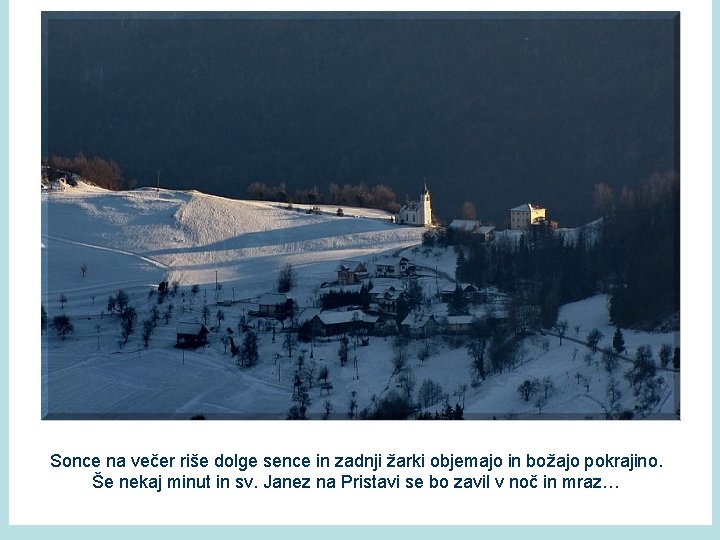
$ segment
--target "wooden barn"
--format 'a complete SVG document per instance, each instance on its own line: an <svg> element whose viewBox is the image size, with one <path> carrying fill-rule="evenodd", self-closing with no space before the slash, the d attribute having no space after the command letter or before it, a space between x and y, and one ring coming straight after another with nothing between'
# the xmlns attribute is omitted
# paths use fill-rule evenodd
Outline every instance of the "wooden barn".
<svg viewBox="0 0 720 540"><path fill-rule="evenodd" d="M180 322L176 331L177 337L176 346L181 347L197 347L207 344L207 336L209 332L207 328L202 323L188 322Z"/></svg>

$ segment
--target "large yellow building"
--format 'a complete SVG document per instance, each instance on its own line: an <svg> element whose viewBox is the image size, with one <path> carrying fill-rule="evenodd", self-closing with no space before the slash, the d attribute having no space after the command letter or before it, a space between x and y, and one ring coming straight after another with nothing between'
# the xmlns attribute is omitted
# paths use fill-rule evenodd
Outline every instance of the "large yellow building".
<svg viewBox="0 0 720 540"><path fill-rule="evenodd" d="M540 220L544 220L546 217L546 208L528 203L515 207L510 210L510 229L516 230L527 229L534 223Z"/></svg>

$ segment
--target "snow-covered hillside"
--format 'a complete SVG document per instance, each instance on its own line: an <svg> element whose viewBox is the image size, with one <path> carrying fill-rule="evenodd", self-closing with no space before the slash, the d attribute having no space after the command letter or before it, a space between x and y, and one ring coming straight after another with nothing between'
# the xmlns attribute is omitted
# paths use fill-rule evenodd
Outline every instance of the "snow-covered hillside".
<svg viewBox="0 0 720 540"><path fill-rule="evenodd" d="M300 278L292 296L301 308L315 304L320 283L334 281L338 262L350 259L371 263L384 255L401 253L429 272L420 281L426 293L433 293L453 279L454 257L452 250L429 253L416 249L424 229L392 225L387 214L377 211L345 208L345 217L337 217L329 206L319 215L290 210L278 203L230 200L200 193L147 189L112 193L80 183L78 187L44 191L42 197L42 252L43 302L50 318L67 313L75 329L64 341L51 330L43 336L43 414L49 418L85 418L190 417L200 413L209 418L284 418L293 402L293 376L299 354L305 355L305 370L313 370L315 381L309 391L311 416L322 417L330 404L330 418L346 418L350 402L355 399L360 410L397 387L391 360L391 338L371 337L367 346L350 344L348 365L339 366L337 337L300 344L290 357L283 347L281 326L274 330L260 319L251 320L259 334L259 360L253 368L238 369L222 337L229 326L239 341L238 321L257 308L257 297L275 289L280 268L290 262ZM562 307L560 318L569 321L567 337L561 347L554 336L536 336L526 339L516 367L471 386L471 361L462 338L446 339L438 336L411 342L408 350L416 391L427 378L440 384L452 403L465 403L465 418L604 417L608 379L597 354L592 356L583 344L590 329L598 328L604 335L600 346L610 345L614 329L607 320L606 297L600 296ZM203 306L211 307L209 344L201 349L175 349L177 323L181 321L203 321ZM108 314L107 299L121 289L127 292L138 314L137 329L124 344L117 315ZM516 389L525 379L551 378L554 390L545 402L524 401ZM624 332L628 356L640 345L649 344L655 353L663 343L674 344L674 335ZM661 404L655 410L673 418L675 410L675 373L666 372ZM163 280L180 282L179 293L157 306L157 295L150 292ZM142 323L156 305L162 314L146 348L140 336ZM613 377L619 381L622 406L632 408L634 398L623 374L629 365L621 365ZM325 365L333 388L321 392L317 375ZM430 357L422 362L417 359L420 349L429 345Z"/></svg>

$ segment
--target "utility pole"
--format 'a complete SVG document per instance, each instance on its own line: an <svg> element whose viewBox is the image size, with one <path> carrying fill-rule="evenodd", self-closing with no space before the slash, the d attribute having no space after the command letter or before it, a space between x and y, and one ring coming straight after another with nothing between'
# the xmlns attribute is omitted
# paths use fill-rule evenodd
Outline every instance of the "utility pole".
<svg viewBox="0 0 720 540"><path fill-rule="evenodd" d="M157 173L157 186L156 191L159 195L160 183L160 170L158 170Z"/></svg>

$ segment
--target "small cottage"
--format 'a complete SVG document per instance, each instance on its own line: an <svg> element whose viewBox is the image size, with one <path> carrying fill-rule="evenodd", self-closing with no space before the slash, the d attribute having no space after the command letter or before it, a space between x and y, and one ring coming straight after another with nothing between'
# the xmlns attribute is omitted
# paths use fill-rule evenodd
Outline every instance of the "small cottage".
<svg viewBox="0 0 720 540"><path fill-rule="evenodd" d="M401 324L402 332L406 335L416 338L421 337L426 337L437 334L440 328L434 314L423 311L414 311L407 315Z"/></svg>
<svg viewBox="0 0 720 540"><path fill-rule="evenodd" d="M176 347L197 347L207 344L207 336L209 332L207 328L203 324L194 322L180 322L176 331Z"/></svg>
<svg viewBox="0 0 720 540"><path fill-rule="evenodd" d="M447 316L444 328L445 333L455 335L465 335L470 333L474 319L474 317L470 315L458 315L454 316Z"/></svg>
<svg viewBox="0 0 720 540"><path fill-rule="evenodd" d="M325 336L336 335L356 331L363 334L372 333L379 318L378 316L367 314L360 310L353 310L349 311L324 311L314 316L310 322L312 335Z"/></svg>
<svg viewBox="0 0 720 540"><path fill-rule="evenodd" d="M262 317L268 317L280 319L284 318L292 308L292 303L293 301L288 295L280 293L266 293L260 297L258 301L259 309L258 314Z"/></svg>
<svg viewBox="0 0 720 540"><path fill-rule="evenodd" d="M453 230L459 232L470 233L474 232L481 227L480 221L476 219L474 220L463 220L455 219L451 221L448 227Z"/></svg>
<svg viewBox="0 0 720 540"><path fill-rule="evenodd" d="M481 226L476 229L473 233L479 237L481 241L485 242L489 242L494 238L495 230L495 226Z"/></svg>

